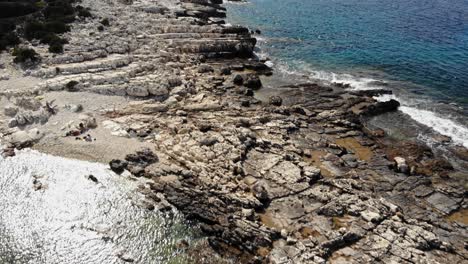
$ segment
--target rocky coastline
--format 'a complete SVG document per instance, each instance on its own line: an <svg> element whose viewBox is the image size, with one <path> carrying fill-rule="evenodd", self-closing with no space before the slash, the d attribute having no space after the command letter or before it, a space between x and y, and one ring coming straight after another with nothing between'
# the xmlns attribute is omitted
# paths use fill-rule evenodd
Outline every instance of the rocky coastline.
<svg viewBox="0 0 468 264"><path fill-rule="evenodd" d="M31 42L43 60L34 68L24 68L12 63L12 55L0 53L0 95L1 99L0 128L4 155L14 155L15 148L31 147L53 155L110 163L110 168L117 173L127 170L135 176L151 178L152 182L140 187L140 191L146 195L148 210L168 210L175 208L200 225L210 248L228 262L243 263L463 263L468 261L467 194L466 178L445 159L434 154L431 149L413 142L388 142L384 131L367 127L365 119L398 109L398 101L376 102L372 96L392 91L348 91L345 83L328 86L312 83L292 83L283 87L283 91L265 101L255 98L256 91L262 87L262 79L272 74L272 70L254 56L255 38L250 30L244 27L227 25L223 19L226 11L221 0L118 0L84 0L79 4L90 9L94 15L71 23L71 31L63 34L67 41L63 54L50 54L43 44ZM467 149L460 149L460 158L468 158ZM110 22L99 31L103 18Z"/></svg>

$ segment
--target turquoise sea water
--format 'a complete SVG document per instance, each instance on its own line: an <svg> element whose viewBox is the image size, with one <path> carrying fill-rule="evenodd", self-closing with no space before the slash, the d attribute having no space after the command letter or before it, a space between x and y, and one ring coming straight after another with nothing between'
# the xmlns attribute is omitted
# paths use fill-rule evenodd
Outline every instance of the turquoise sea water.
<svg viewBox="0 0 468 264"><path fill-rule="evenodd" d="M316 79L333 82L345 82L351 84L352 89L392 88L403 106L401 110L417 121L434 129L440 133L451 136L457 144L468 145L468 0L462 0L255 0L251 0L247 3L239 4L228 3L228 23L246 25L252 29L259 29L263 33L259 37L258 56L268 56L277 69L290 73L302 73Z"/></svg>

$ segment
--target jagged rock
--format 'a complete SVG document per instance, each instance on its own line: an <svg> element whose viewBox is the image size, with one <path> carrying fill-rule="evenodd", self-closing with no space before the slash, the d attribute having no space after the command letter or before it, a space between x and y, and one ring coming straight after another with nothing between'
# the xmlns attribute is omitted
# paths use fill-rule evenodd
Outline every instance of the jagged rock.
<svg viewBox="0 0 468 264"><path fill-rule="evenodd" d="M21 108L23 108L27 110L37 111L38 110L42 107L42 104L37 100L29 98L21 97L16 99L15 105Z"/></svg>
<svg viewBox="0 0 468 264"><path fill-rule="evenodd" d="M127 162L120 160L115 159L111 161L110 160L109 166L110 164L110 169L116 173L119 174L123 173L123 172L126 168L128 164Z"/></svg>
<svg viewBox="0 0 468 264"><path fill-rule="evenodd" d="M397 110L400 105L401 104L397 101L393 99L391 99L391 100L383 102L377 102L371 105L364 110L361 114L361 115L368 116L372 116L377 115L388 112L395 111Z"/></svg>
<svg viewBox="0 0 468 264"><path fill-rule="evenodd" d="M132 0L117 0L121 3L127 5L132 5L134 1Z"/></svg>
<svg viewBox="0 0 468 264"><path fill-rule="evenodd" d="M145 168L141 166L130 164L127 166L127 170L133 175L138 176L136 177L142 176L145 171Z"/></svg>
<svg viewBox="0 0 468 264"><path fill-rule="evenodd" d="M357 263L386 262L433 263L447 261L455 263L463 261L465 234L460 225L448 222L444 215L464 207L464 192L452 177L442 180L438 178L449 166L426 149L411 146L405 142L395 144L396 151L386 151L385 137L375 141L370 138L384 136L362 129L364 117L397 109L395 102L379 103L370 97L387 91L356 92L347 90L348 84L325 85L313 83L288 85L275 90L275 95L294 104L290 107L269 107L252 97L262 83L258 75L272 73L264 59L251 58L256 41L247 28L221 24L224 11L219 0L135 1L134 6L123 6L120 2L83 0L80 5L97 7L97 16L75 23L66 37L70 41L64 54L44 57L43 64L30 74L43 79L31 93L35 95L55 89L59 93L71 82L85 97L90 93L117 96L130 96L127 103L98 117L116 118L102 123L111 134L144 140L155 145L159 155L145 151L128 155L125 160L112 160L110 166L117 174L127 170L135 176L146 176L148 186L139 191L146 196L139 204L149 210L169 210L175 207L188 218L197 221L210 244L220 255L228 257L231 251L242 252L242 261L282 263L318 263L352 261ZM36 114L42 107L40 102L23 98L21 107L21 124L38 119ZM394 157L403 157L414 174L405 176L390 170ZM108 17L114 23L98 34L89 34L97 26L99 17ZM121 252L121 261L137 261ZM272 104L281 106L277 97Z"/></svg>
<svg viewBox="0 0 468 264"><path fill-rule="evenodd" d="M243 94L246 96L254 96L254 91L251 89L246 89L245 93Z"/></svg>
<svg viewBox="0 0 468 264"><path fill-rule="evenodd" d="M13 105L9 105L4 107L4 111L5 115L10 116L15 116L18 112L19 111L18 107L12 106Z"/></svg>
<svg viewBox="0 0 468 264"><path fill-rule="evenodd" d="M131 86L126 89L126 93L130 96L141 97L145 97L149 95L149 92L147 88L145 87L141 87Z"/></svg>
<svg viewBox="0 0 468 264"><path fill-rule="evenodd" d="M125 160L129 162L138 164L144 167L159 161L159 159L157 155L153 153L150 149L145 149L138 151L135 153L126 155Z"/></svg>
<svg viewBox="0 0 468 264"><path fill-rule="evenodd" d="M401 157L395 157L394 159L395 163L395 167L397 171L404 173L409 173L409 168L407 164L405 159Z"/></svg>
<svg viewBox="0 0 468 264"><path fill-rule="evenodd" d="M233 79L233 83L237 85L242 85L244 83L244 79L241 75L237 74L238 75L235 75Z"/></svg>
<svg viewBox="0 0 468 264"><path fill-rule="evenodd" d="M103 127L109 130L111 130L111 135L121 137L127 137L131 136L129 134L122 126L115 122L108 120L106 120L102 122Z"/></svg>
<svg viewBox="0 0 468 264"><path fill-rule="evenodd" d="M156 87L158 86L153 86L149 88L148 89L149 94L153 95L154 96L165 98L169 95L169 91L166 87L162 86Z"/></svg>
<svg viewBox="0 0 468 264"><path fill-rule="evenodd" d="M90 129L98 127L97 126L97 122L95 117L85 114L79 116L79 121L83 124L85 128L90 128Z"/></svg>
<svg viewBox="0 0 468 264"><path fill-rule="evenodd" d="M200 73L204 73L213 72L213 67L209 65L203 64L205 65L200 65L198 68L198 72Z"/></svg>
<svg viewBox="0 0 468 264"><path fill-rule="evenodd" d="M218 143L218 139L214 138L205 138L200 141L200 145L203 146L209 146L207 147L211 146L216 145L214 144Z"/></svg>
<svg viewBox="0 0 468 264"><path fill-rule="evenodd" d="M8 122L8 127L12 128L18 126L18 122L17 119L13 118L14 119L10 119Z"/></svg>
<svg viewBox="0 0 468 264"><path fill-rule="evenodd" d="M7 157L11 157L15 156L15 149L13 145L6 147L3 149L2 156L6 158Z"/></svg>
<svg viewBox="0 0 468 264"><path fill-rule="evenodd" d="M223 75L230 75L231 73L231 69L228 67L224 67L220 69L220 73Z"/></svg>
<svg viewBox="0 0 468 264"><path fill-rule="evenodd" d="M77 113L77 112L81 112L83 110L83 106L80 104L72 104L68 105L65 105L65 108L72 112Z"/></svg>
<svg viewBox="0 0 468 264"><path fill-rule="evenodd" d="M36 128L28 131L19 131L14 133L10 135L8 141L16 147L18 148L22 148L30 146L42 138L44 135L41 131Z"/></svg>
<svg viewBox="0 0 468 264"><path fill-rule="evenodd" d="M281 97L277 96L270 96L269 99L269 104L272 105L277 106L281 106L283 101Z"/></svg>
<svg viewBox="0 0 468 264"><path fill-rule="evenodd" d="M262 87L262 83L259 77L254 75L250 75L244 83L245 86L252 89L260 89Z"/></svg>
<svg viewBox="0 0 468 264"><path fill-rule="evenodd" d="M10 76L6 74L2 75L0 75L0 81L6 81L10 79Z"/></svg>
<svg viewBox="0 0 468 264"><path fill-rule="evenodd" d="M357 159L355 155L351 154L346 154L341 157L346 164L350 167L354 168L358 166Z"/></svg>
<svg viewBox="0 0 468 264"><path fill-rule="evenodd" d="M382 216L378 213L370 211L363 211L365 212L361 212L361 216L368 222L375 222L373 223L379 222L382 218Z"/></svg>
<svg viewBox="0 0 468 264"><path fill-rule="evenodd" d="M269 201L270 199L270 197L267 190L267 187L266 187L264 182L257 182L252 188L254 195L259 201L264 202L264 203Z"/></svg>

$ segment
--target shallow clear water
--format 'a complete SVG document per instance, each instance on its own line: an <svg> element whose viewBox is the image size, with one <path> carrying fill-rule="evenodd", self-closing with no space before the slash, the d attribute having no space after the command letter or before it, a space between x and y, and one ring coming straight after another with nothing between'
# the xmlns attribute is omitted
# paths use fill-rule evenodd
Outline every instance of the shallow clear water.
<svg viewBox="0 0 468 264"><path fill-rule="evenodd" d="M364 89L387 88L393 89L398 99L405 108L400 109L422 124L432 127L453 138L456 144L468 145L468 0L397 0L393 1L377 0L250 0L249 3L238 4L228 3L228 21L233 24L242 24L262 31L259 40L259 56L268 56L277 69L286 74L297 74L311 78L331 82L343 82L351 84L353 89ZM415 113L419 110L426 111Z"/></svg>
<svg viewBox="0 0 468 264"><path fill-rule="evenodd" d="M21 150L16 157L4 159L0 156L0 263L56 264L61 263L73 264L92 263L124 263L120 256L133 259L135 263L185 263L186 257L176 249L175 245L180 239L193 240L196 236L196 232L186 224L181 216L169 216L156 211L150 211L139 205L144 197L136 190L138 185L144 183L140 180L133 181L125 177L114 174L105 165L50 156L31 150ZM98 184L86 178L91 173L99 180ZM34 188L34 179L43 184L41 189Z"/></svg>

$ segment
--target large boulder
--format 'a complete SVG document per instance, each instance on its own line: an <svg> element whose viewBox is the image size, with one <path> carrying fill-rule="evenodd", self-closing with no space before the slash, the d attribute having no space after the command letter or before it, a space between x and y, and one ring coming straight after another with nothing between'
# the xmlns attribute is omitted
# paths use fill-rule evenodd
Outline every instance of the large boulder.
<svg viewBox="0 0 468 264"><path fill-rule="evenodd" d="M260 89L262 87L262 83L259 77L255 75L250 75L244 83L244 87L245 86L252 89Z"/></svg>
<svg viewBox="0 0 468 264"><path fill-rule="evenodd" d="M147 88L145 87L144 87L131 86L126 89L127 95L131 96L140 97L145 97L149 95L149 92Z"/></svg>
<svg viewBox="0 0 468 264"><path fill-rule="evenodd" d="M401 104L397 101L393 99L391 99L391 100L383 102L377 102L368 106L368 107L361 112L361 115L366 116L373 116L381 114L388 112L396 111L400 105Z"/></svg>
<svg viewBox="0 0 468 264"><path fill-rule="evenodd" d="M111 160L109 164L110 165L110 169L116 173L119 174L123 173L123 171L127 168L128 164L126 161L124 161L117 159L113 159L115 160Z"/></svg>
<svg viewBox="0 0 468 264"><path fill-rule="evenodd" d="M279 96L270 96L269 100L269 104L275 106L281 106L283 101L281 97Z"/></svg>
<svg viewBox="0 0 468 264"><path fill-rule="evenodd" d="M8 140L11 144L17 148L22 148L31 146L33 144L41 139L44 135L43 133L36 128L28 131L19 131L14 133L9 136Z"/></svg>

